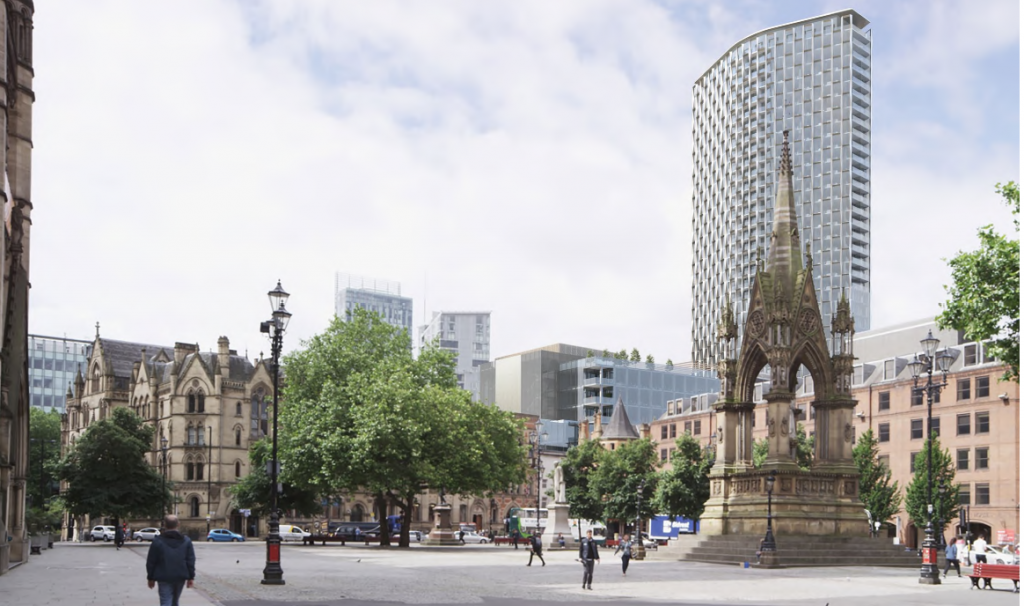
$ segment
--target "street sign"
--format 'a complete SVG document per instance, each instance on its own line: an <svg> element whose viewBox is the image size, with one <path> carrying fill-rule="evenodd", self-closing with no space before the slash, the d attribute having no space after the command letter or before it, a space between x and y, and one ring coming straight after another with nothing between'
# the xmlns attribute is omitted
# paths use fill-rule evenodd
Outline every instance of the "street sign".
<svg viewBox="0 0 1024 606"><path fill-rule="evenodd" d="M251 515L251 510L249 509L240 509L239 511L243 516L247 518Z"/></svg>
<svg viewBox="0 0 1024 606"><path fill-rule="evenodd" d="M997 544L1011 544L1016 543L1016 535L1015 530L1011 529L1001 529L997 531Z"/></svg>

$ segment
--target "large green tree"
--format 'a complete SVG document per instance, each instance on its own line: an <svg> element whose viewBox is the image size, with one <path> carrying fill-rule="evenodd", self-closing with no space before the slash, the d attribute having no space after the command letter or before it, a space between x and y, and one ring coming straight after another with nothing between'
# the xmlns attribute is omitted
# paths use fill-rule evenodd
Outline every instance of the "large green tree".
<svg viewBox="0 0 1024 606"><path fill-rule="evenodd" d="M991 224L978 230L981 247L973 252L961 252L949 262L952 272L952 285L944 287L949 296L937 321L940 327L961 330L968 341L988 341L986 347L989 353L1009 366L1004 379L1019 382L1020 266L1020 241L997 233ZM996 190L1010 207L1015 218L1019 213L1020 194L1018 185L1012 181L1005 185L997 184ZM1015 227L1019 234L1019 222L1014 219Z"/></svg>
<svg viewBox="0 0 1024 606"><path fill-rule="evenodd" d="M813 461L814 445L814 436L809 436L806 429L802 423L798 423L795 437L796 443L796 461L800 468L804 470L809 470ZM752 461L755 468L761 468L768 455L768 438L753 441Z"/></svg>
<svg viewBox="0 0 1024 606"><path fill-rule="evenodd" d="M638 504L637 491L643 481L642 497L639 501L639 518L648 520L656 511L654 505L654 496L657 489L658 474L654 471L658 462L656 447L651 439L636 439L621 444L601 456L598 467L591 476L591 489L604 506L604 517L608 519L617 519L625 525L634 521L638 516Z"/></svg>
<svg viewBox="0 0 1024 606"><path fill-rule="evenodd" d="M695 520L699 519L704 510L704 505L710 496L710 486L709 473L714 461L714 452L703 448L699 441L687 432L676 441L676 448L671 455L671 469L661 473L657 485L655 500L655 506L658 512L672 517L681 516Z"/></svg>
<svg viewBox="0 0 1024 606"><path fill-rule="evenodd" d="M271 459L271 450L272 446L270 438L263 438L250 445L249 452L250 472L229 489L235 507L239 509L250 509L254 515L262 517L269 515L272 484L271 477L267 469L267 464ZM296 486L288 482L282 482L282 491L278 498L278 508L282 510L295 510L300 516L313 516L321 511L320 499L314 491Z"/></svg>
<svg viewBox="0 0 1024 606"><path fill-rule="evenodd" d="M871 429L861 434L853 450L853 458L860 474L859 487L860 497L872 521L885 523L899 512L902 498L902 493L898 482L892 482L892 469L879 461L879 449L878 442Z"/></svg>
<svg viewBox="0 0 1024 606"><path fill-rule="evenodd" d="M164 487L162 477L144 458L151 449L154 429L146 424L130 409L119 407L114 409L109 418L92 423L57 466L57 476L68 485L61 497L71 515L110 516L116 520L133 517L157 517L162 514L163 504L169 500L169 492Z"/></svg>
<svg viewBox="0 0 1024 606"><path fill-rule="evenodd" d="M569 449L559 465L562 469L565 486L566 500L569 505L569 516L574 519L592 521L604 521L604 508L599 497L591 487L591 478L605 452L597 440L587 440Z"/></svg>
<svg viewBox="0 0 1024 606"><path fill-rule="evenodd" d="M935 520L951 521L957 519L959 512L959 484L955 484L955 470L952 458L948 450L942 448L939 439L932 433L932 499L935 506ZM906 489L905 504L908 515L918 529L922 530L927 526L928 485L927 462L928 444L926 440L914 460L914 475ZM944 484L946 488L945 498L940 497L939 487ZM935 530L938 537L939 528L937 523Z"/></svg>
<svg viewBox="0 0 1024 606"><path fill-rule="evenodd" d="M56 467L60 459L60 415L55 411L45 412L42 408L32 407L30 411L29 434L29 463L27 487L29 509L25 513L30 532L40 531L47 527L53 528L59 526L63 505L54 498L58 491L56 471Z"/></svg>
<svg viewBox="0 0 1024 606"><path fill-rule="evenodd" d="M357 309L344 321L338 319L285 360L286 388L282 419L281 455L287 480L323 495L364 490L374 495L378 519L384 521L388 504L395 504L404 514L400 545L407 546L410 515L416 497L426 485L461 494L486 494L526 480L525 448L519 444L523 426L510 413L471 401L469 393L458 388L452 355L431 344L425 347L418 358L412 358L407 333L384 322L377 314ZM389 532L381 532L381 544L390 544Z"/></svg>

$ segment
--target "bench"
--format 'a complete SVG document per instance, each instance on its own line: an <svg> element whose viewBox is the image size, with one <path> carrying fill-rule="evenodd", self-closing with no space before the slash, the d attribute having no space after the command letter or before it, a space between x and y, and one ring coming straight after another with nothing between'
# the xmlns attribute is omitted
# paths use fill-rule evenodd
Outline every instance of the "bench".
<svg viewBox="0 0 1024 606"><path fill-rule="evenodd" d="M1012 580L1014 584L1014 588L1015 592L1019 592L1019 566L981 563L978 563L973 565L973 570L969 576L972 582L971 589L977 588L981 589L984 588L992 589L991 580L994 578ZM978 584L980 580L984 581L983 585Z"/></svg>
<svg viewBox="0 0 1024 606"><path fill-rule="evenodd" d="M342 547L346 545L346 540L345 536L337 535L312 534L302 539L303 545L313 546L318 541L323 547L328 542L340 543ZM364 536L359 538L368 546L371 540L377 541L378 537ZM359 539L347 539L353 542L358 542Z"/></svg>

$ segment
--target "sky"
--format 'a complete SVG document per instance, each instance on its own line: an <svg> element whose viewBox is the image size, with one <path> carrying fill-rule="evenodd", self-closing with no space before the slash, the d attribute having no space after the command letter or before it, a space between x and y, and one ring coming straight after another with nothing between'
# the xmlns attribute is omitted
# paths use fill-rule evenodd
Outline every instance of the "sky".
<svg viewBox="0 0 1024 606"><path fill-rule="evenodd" d="M976 229L987 224L1013 234L1012 217L994 191L996 182L1020 181L1020 17L1017 2L1003 1L727 2L623 0L375 2L324 0L185 0L166 2L56 0L38 3L35 18L30 333L92 339L97 321L105 338L171 345L178 340L214 350L220 334L252 358L270 349L258 326L271 312L266 296L279 279L291 296L286 351L325 329L333 314L335 271L396 281L413 301L417 325L440 310L491 310L491 355L498 357L557 342L615 351L634 347L660 361L690 359L691 291L691 90L694 81L735 42L761 29L850 7L868 18L873 42L872 125L872 327L937 315L950 274L944 259L977 246Z"/></svg>

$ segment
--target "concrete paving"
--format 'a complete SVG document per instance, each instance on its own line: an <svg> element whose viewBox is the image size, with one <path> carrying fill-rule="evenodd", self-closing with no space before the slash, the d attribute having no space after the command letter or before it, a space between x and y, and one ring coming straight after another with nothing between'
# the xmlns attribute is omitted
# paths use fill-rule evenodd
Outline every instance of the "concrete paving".
<svg viewBox="0 0 1024 606"><path fill-rule="evenodd" d="M488 546L395 548L285 545L282 555L286 586L261 586L265 547L262 543L216 544L197 542L197 589L184 591L181 606L269 606L301 604L308 606L480 603L501 606L526 602L626 603L739 604L755 606L866 606L898 604L940 606L1020 604L1010 581L994 581L997 591L971 591L969 578L949 578L940 586L920 586L916 570L880 568L805 568L774 570L664 561L632 562L627 577L622 575L619 560L606 551L601 565L596 568L593 592L580 589L582 570L572 551L546 552L547 566L525 566L529 555L524 549ZM156 592L146 587L144 560L149 544L133 545L118 551L109 544L59 544L0 578L0 605L156 605Z"/></svg>

